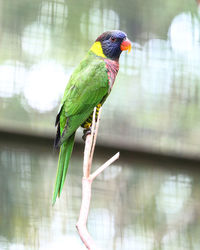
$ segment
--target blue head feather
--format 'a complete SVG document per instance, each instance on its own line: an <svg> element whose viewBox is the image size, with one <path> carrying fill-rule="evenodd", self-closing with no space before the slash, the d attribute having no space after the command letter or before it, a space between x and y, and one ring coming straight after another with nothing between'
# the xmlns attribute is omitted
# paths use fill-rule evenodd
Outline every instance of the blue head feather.
<svg viewBox="0 0 200 250"><path fill-rule="evenodd" d="M100 41L102 46L103 52L105 55L107 57L113 60L118 60L122 51L121 52L120 46L123 40L125 40L127 37L126 33L123 32L119 30L111 30L113 31L109 31L105 32L96 39L96 41Z"/></svg>

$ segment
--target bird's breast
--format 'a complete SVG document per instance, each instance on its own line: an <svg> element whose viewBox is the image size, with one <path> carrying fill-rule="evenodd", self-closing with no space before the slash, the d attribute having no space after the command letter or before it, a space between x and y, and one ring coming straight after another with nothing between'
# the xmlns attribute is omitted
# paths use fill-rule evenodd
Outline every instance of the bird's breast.
<svg viewBox="0 0 200 250"><path fill-rule="evenodd" d="M115 79L119 69L119 63L116 61L115 61L108 59L102 59L105 61L107 70L108 77L109 83L109 90L110 92L114 84Z"/></svg>

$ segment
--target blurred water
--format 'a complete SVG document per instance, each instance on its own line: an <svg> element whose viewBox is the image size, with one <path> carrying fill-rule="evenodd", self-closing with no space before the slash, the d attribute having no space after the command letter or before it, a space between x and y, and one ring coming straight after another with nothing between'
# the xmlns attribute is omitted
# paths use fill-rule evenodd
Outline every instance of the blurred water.
<svg viewBox="0 0 200 250"><path fill-rule="evenodd" d="M125 161L119 160L98 177L93 184L92 200L88 223L89 230L99 246L103 249L126 250L134 249L139 250L195 250L199 249L200 243L199 235L200 231L200 173L190 166L183 168L179 165L163 164L134 160L134 157ZM73 156L66 183L61 197L53 208L51 204L52 194L56 174L57 160L57 153L50 148L46 147L10 143L3 141L0 146L0 249L12 250L37 249L45 250L54 249L84 249L75 228L80 208L81 198L82 154L82 150L76 151ZM93 169L105 161L107 156L96 154Z"/></svg>
<svg viewBox="0 0 200 250"><path fill-rule="evenodd" d="M194 0L175 0L164 1L158 0L150 1L146 0L142 2L138 1L124 0L123 3L118 1L105 1L97 0L93 1L37 0L33 1L21 0L17 1L5 0L0 0L0 129L6 128L11 130L28 131L32 133L45 133L49 135L54 134L53 124L65 86L74 68L84 56L98 35L108 29L123 29L134 44L133 49L129 55L123 53L120 59L120 71L114 88L104 107L100 135L102 144L118 145L127 148L134 147L174 154L182 154L192 157L199 157L200 150L199 137L200 130L199 101L199 91L200 73L199 69L200 57L200 29L199 8Z"/></svg>

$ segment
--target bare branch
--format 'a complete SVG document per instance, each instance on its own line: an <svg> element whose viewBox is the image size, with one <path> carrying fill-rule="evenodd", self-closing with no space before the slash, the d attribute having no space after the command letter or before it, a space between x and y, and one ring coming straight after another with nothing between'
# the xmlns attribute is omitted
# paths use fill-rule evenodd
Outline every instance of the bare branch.
<svg viewBox="0 0 200 250"><path fill-rule="evenodd" d="M91 189L93 180L105 169L109 166L116 160L119 158L119 152L116 154L110 159L100 167L92 174L90 175L91 168L93 157L96 142L99 125L101 111L100 107L98 118L96 123L95 118L96 113L96 109L95 107L93 114L92 130L90 134L86 136L84 155L83 168L82 189L82 200L80 212L78 221L76 225L79 235L86 247L90 250L98 250L100 249L96 246L94 241L90 235L87 230L87 222L90 205L91 197Z"/></svg>

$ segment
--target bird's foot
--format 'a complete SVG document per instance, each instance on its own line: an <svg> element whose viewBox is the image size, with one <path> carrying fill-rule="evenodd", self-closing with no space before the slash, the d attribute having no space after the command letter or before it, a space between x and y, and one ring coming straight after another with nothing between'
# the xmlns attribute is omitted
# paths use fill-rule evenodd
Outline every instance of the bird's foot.
<svg viewBox="0 0 200 250"><path fill-rule="evenodd" d="M84 141L85 143L87 135L91 134L91 127L90 127L88 128L87 128L83 130L83 134L82 138Z"/></svg>

